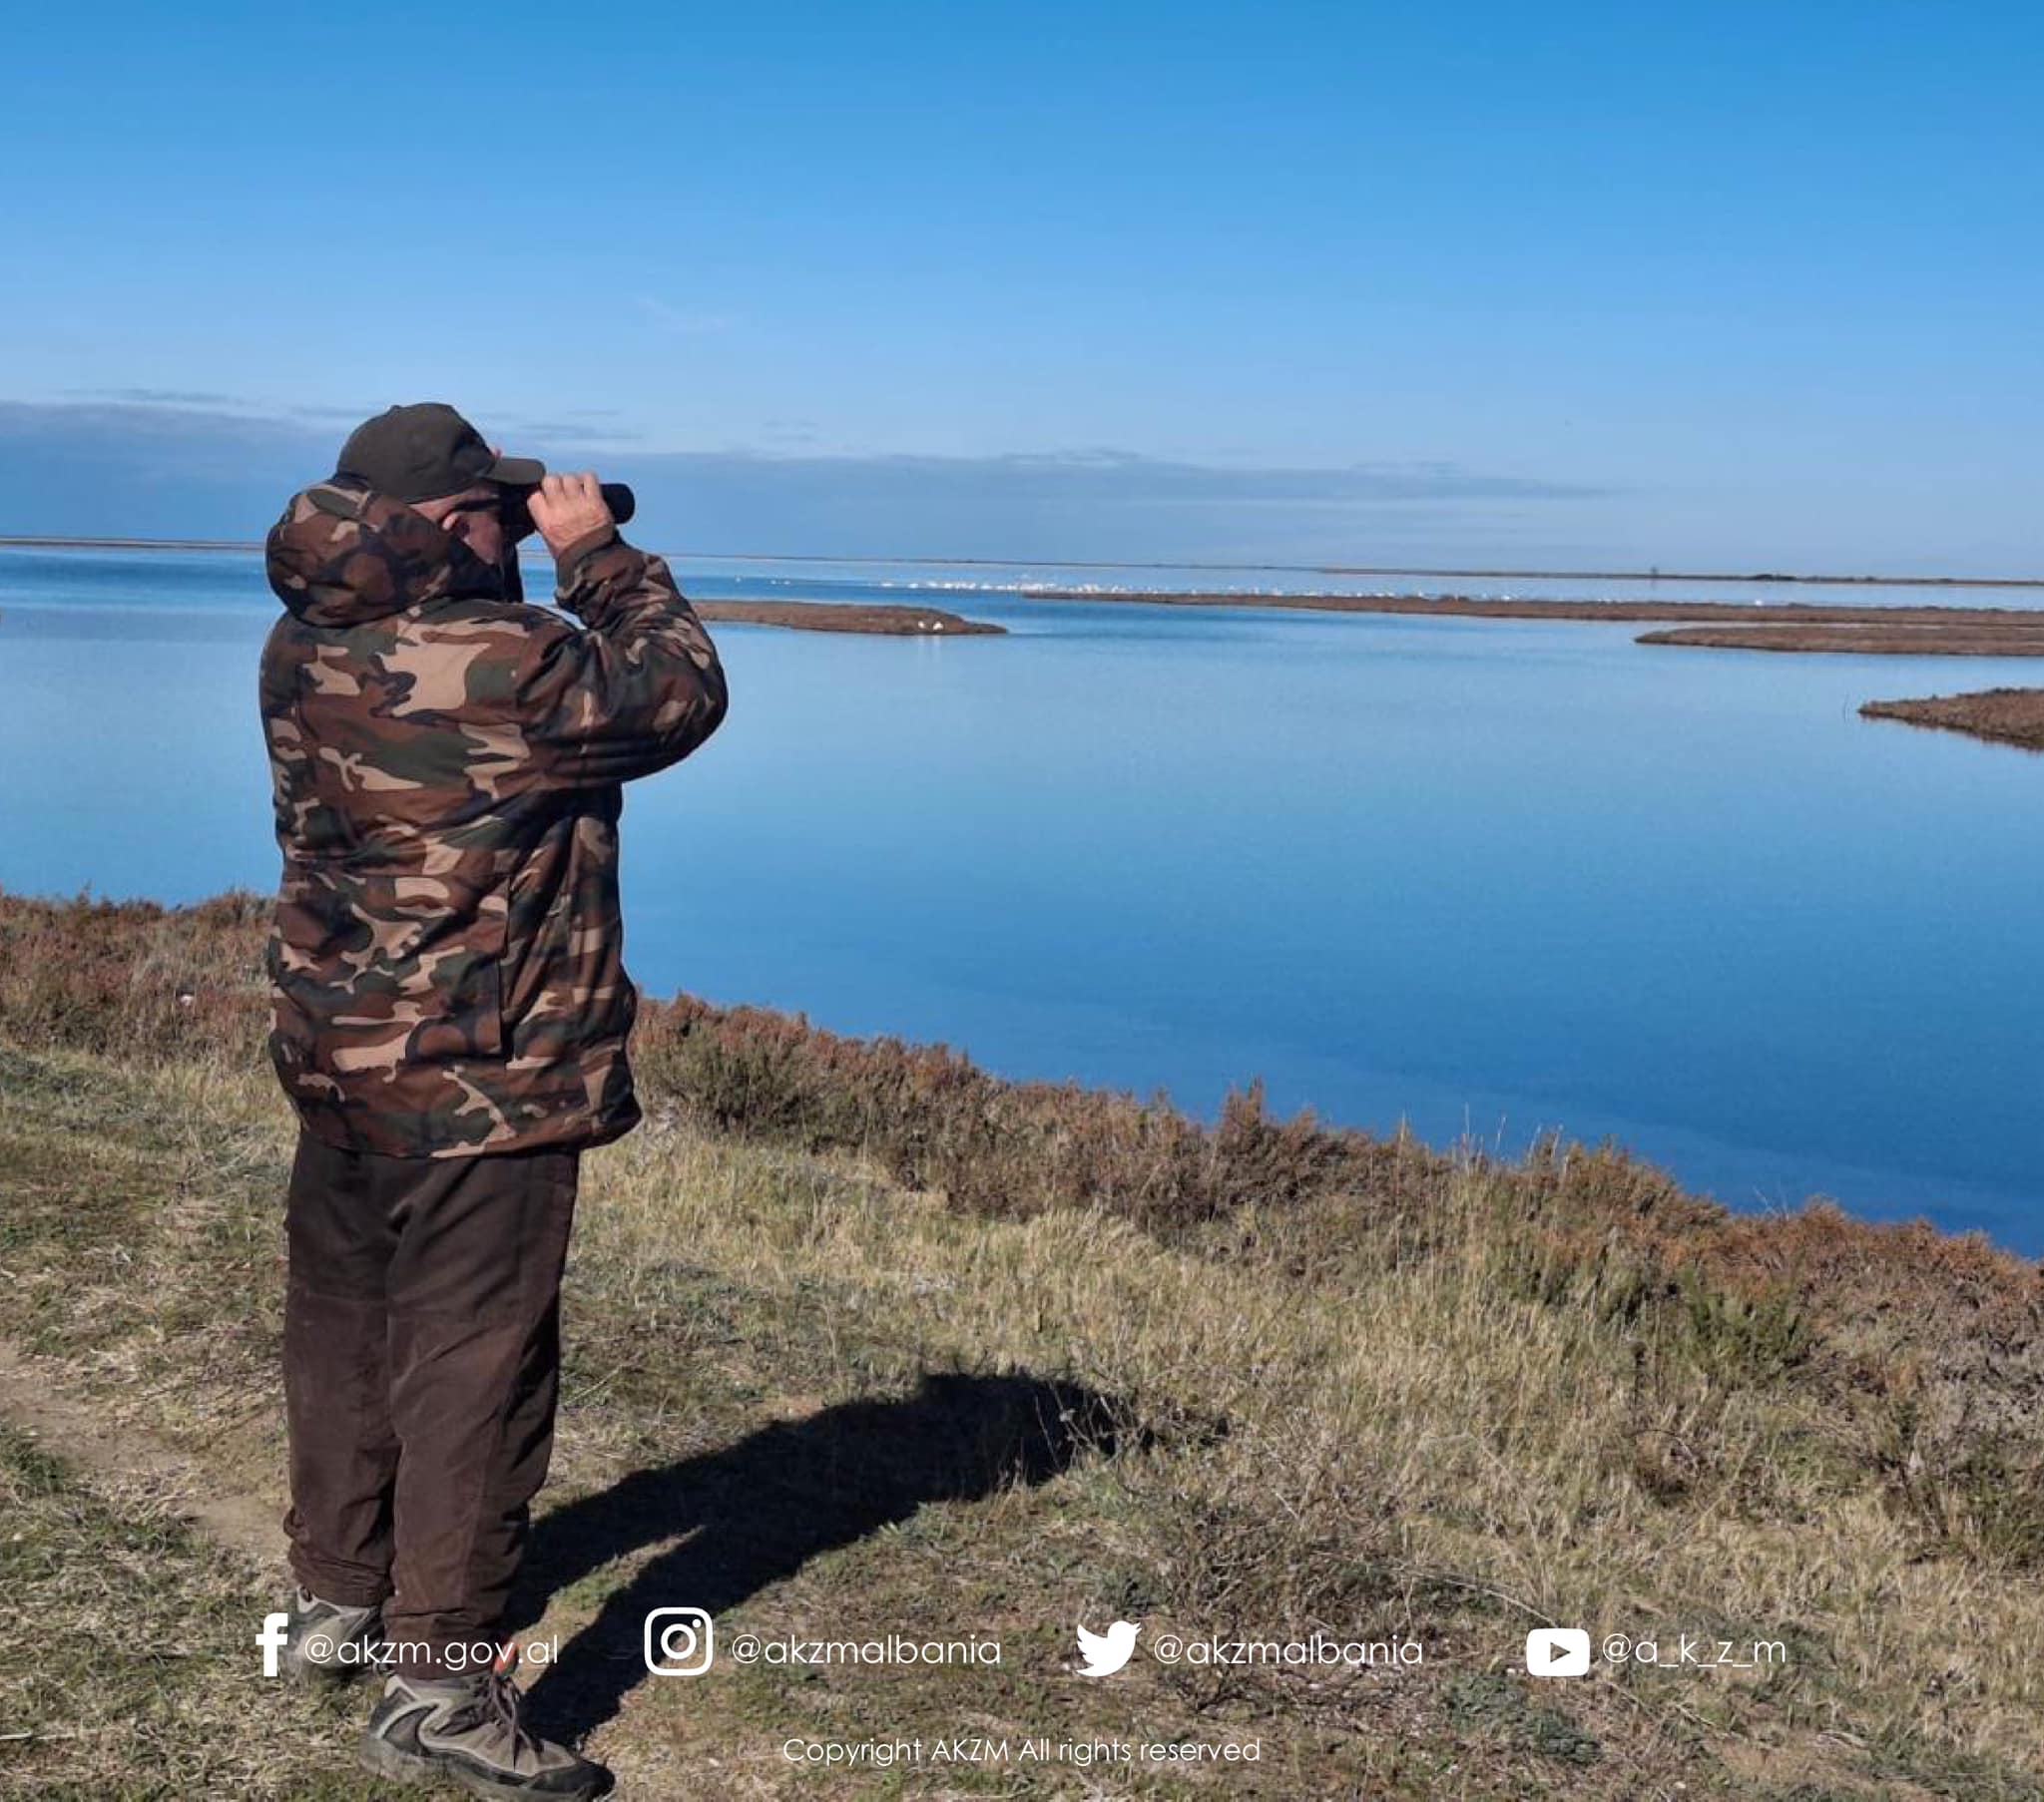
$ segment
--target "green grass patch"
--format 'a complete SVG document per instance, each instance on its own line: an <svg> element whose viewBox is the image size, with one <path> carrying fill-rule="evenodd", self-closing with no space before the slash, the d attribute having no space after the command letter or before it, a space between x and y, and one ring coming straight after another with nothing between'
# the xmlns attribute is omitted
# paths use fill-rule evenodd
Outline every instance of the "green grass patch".
<svg viewBox="0 0 2044 1802"><path fill-rule="evenodd" d="M353 1770L352 1741L366 1703L355 1704L261 1677L256 1632L274 1599L251 1567L162 1512L145 1494L121 1494L79 1472L16 1430L0 1428L0 1791L85 1802L184 1795L357 1799L388 1793Z"/></svg>

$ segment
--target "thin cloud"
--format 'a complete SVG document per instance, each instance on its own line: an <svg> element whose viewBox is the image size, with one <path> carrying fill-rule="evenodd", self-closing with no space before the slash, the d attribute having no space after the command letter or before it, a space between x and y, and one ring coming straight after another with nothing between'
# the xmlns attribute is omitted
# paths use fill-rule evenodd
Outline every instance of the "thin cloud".
<svg viewBox="0 0 2044 1802"><path fill-rule="evenodd" d="M1391 543L1448 555L1471 554L1478 543L1582 537L1582 507L1615 494L1613 488L1489 472L1438 459L1278 468L1212 465L1104 446L966 457L794 449L798 420L775 421L776 442L712 450L648 452L619 426L516 415L491 423L526 453L590 463L638 488L644 542L662 548L830 556L1086 561L1373 561ZM263 416L208 406L112 399L63 404L0 402L0 533L258 538L292 489L332 468L335 418L353 422L370 409L299 408Z"/></svg>
<svg viewBox="0 0 2044 1802"><path fill-rule="evenodd" d="M209 391L139 387L121 387L72 390L80 395L107 400L149 405L209 407L238 407L250 404L235 396Z"/></svg>
<svg viewBox="0 0 2044 1802"><path fill-rule="evenodd" d="M500 430L536 438L586 445L643 443L644 434L636 429L588 423L575 419L533 419L514 415L506 419L490 415L490 427L493 433Z"/></svg>
<svg viewBox="0 0 2044 1802"><path fill-rule="evenodd" d="M674 306L654 296L634 295L634 304L653 322L671 333L688 336L705 335L723 331L730 328L732 321L728 316L688 311Z"/></svg>

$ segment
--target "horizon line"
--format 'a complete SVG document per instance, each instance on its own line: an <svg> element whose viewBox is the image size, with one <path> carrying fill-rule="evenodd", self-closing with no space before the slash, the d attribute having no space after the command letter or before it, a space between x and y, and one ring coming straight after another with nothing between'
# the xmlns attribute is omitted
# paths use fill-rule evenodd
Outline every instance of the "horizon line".
<svg viewBox="0 0 2044 1802"><path fill-rule="evenodd" d="M1157 559L1125 560L733 552L681 549L657 555L745 563L800 563L866 566L910 564L931 567L1081 570L1190 570L1229 573L1265 572L1329 576L1409 576L1496 580L1543 580L1793 584L1843 586L1917 586L2044 589L2044 576L1976 576L1796 573L1792 572L1700 572L1653 567L1643 570L1535 570L1531 569ZM0 533L0 548L93 549L190 551L260 551L262 541Z"/></svg>

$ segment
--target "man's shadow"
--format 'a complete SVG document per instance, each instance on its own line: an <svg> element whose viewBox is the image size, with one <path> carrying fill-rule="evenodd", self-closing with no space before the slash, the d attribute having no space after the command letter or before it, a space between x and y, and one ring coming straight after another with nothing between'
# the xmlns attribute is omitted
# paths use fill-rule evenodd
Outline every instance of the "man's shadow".
<svg viewBox="0 0 2044 1802"><path fill-rule="evenodd" d="M695 1606L717 1616L823 1554L905 1520L929 1502L982 1499L1010 1485L1038 1485L1064 1470L1085 1450L1113 1451L1118 1410L1108 1398L1083 1386L1017 1375L937 1374L904 1399L841 1403L800 1422L768 1426L726 1449L630 1475L611 1488L551 1512L534 1526L510 1611L511 1630L521 1631L541 1616L547 1597L621 1556L688 1533L688 1541L651 1561L628 1585L614 1592L531 1687L532 1707L541 1730L574 1743L618 1714L624 1697L645 1677L644 1616L656 1606Z"/></svg>

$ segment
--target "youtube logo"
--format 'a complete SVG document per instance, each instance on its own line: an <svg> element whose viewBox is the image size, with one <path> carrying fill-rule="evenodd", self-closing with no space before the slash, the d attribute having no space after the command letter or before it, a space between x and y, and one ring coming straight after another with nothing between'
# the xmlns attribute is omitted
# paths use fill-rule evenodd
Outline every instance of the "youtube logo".
<svg viewBox="0 0 2044 1802"><path fill-rule="evenodd" d="M1591 1661L1591 1642L1587 1628L1534 1628L1526 1637L1525 1658L1527 1674L1540 1677L1582 1676L1588 1673Z"/></svg>

